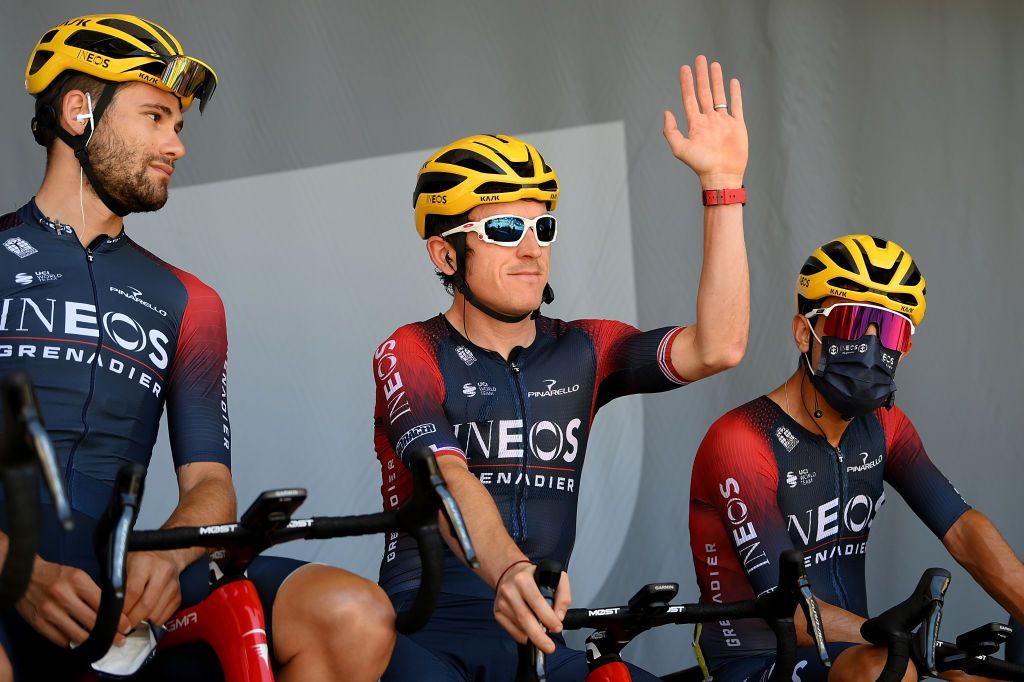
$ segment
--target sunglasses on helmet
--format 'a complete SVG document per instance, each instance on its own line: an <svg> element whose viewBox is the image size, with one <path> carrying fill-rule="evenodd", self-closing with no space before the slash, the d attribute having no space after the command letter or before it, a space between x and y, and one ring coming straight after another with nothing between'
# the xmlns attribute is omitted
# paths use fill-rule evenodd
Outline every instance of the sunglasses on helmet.
<svg viewBox="0 0 1024 682"><path fill-rule="evenodd" d="M517 247L525 237L528 229L533 228L538 242L540 246L548 246L555 241L557 229L557 222L555 217L549 214L545 214L535 218L529 219L514 215L495 215L479 221L470 222L442 233L440 237L446 237L455 233L475 232L481 240L488 243L511 247Z"/></svg>
<svg viewBox="0 0 1024 682"><path fill-rule="evenodd" d="M829 336L845 340L856 340L866 335L871 324L875 325L880 342L883 347L902 353L909 349L912 335L917 331L912 321L906 316L876 305L853 303L837 303L831 306L812 310L803 316L809 320L819 315L826 318L822 332L822 336Z"/></svg>
<svg viewBox="0 0 1024 682"><path fill-rule="evenodd" d="M160 77L164 86L176 95L184 98L197 97L200 101L200 111L202 112L211 99L218 83L215 72L208 66L200 60L186 56L174 56L169 58L159 57L166 64Z"/></svg>

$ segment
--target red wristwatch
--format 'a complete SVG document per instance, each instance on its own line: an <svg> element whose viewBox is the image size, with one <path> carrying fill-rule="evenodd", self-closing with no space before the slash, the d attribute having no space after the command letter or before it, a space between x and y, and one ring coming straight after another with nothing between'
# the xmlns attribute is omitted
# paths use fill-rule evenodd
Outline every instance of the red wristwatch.
<svg viewBox="0 0 1024 682"><path fill-rule="evenodd" d="M703 206L713 206L735 204L745 205L747 201L747 195L745 185L739 188L733 189L719 189L703 190L701 194Z"/></svg>

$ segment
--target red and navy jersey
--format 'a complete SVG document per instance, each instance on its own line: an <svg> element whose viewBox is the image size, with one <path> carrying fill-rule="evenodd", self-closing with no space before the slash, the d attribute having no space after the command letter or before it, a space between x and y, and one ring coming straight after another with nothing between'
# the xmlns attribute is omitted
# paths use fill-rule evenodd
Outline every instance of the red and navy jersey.
<svg viewBox="0 0 1024 682"><path fill-rule="evenodd" d="M122 463L149 464L163 409L167 404L170 441L175 467L204 460L230 465L230 433L226 397L226 329L223 305L216 292L197 278L162 261L123 234L113 238L103 235L84 248L71 228L45 218L33 202L0 219L0 343L0 374L23 369L33 377L45 424L57 453L72 507L84 516L97 519L109 501L110 488Z"/></svg>
<svg viewBox="0 0 1024 682"><path fill-rule="evenodd" d="M540 316L536 321L536 338L529 347L514 350L508 360L467 340L440 315L430 320L401 327L377 349L372 366L376 382L375 447L382 469L384 508L393 510L407 498L411 485L406 456L418 448L431 447L438 456L461 456L493 497L510 535L531 560L552 558L567 566L575 541L578 494L591 423L598 409L616 397L637 393L663 391L688 383L670 366L671 348L681 328L677 327L644 332L620 322L601 320L560 321ZM413 538L398 533L387 536L379 581L390 595L418 587L420 564ZM442 590L449 593L494 597L491 589L448 551Z"/></svg>
<svg viewBox="0 0 1024 682"><path fill-rule="evenodd" d="M913 424L900 408L880 409L850 422L836 449L823 438L804 429L769 398L763 396L724 415L712 425L699 448L691 479L689 531L702 602L725 602L748 599L772 589L777 584L779 553L792 547L801 551L814 594L823 601L867 618L865 558L869 530L885 499L883 480L893 486L939 539L970 507L929 459ZM775 636L763 621L751 619L704 624L699 646L712 668L740 657L775 653Z"/></svg>

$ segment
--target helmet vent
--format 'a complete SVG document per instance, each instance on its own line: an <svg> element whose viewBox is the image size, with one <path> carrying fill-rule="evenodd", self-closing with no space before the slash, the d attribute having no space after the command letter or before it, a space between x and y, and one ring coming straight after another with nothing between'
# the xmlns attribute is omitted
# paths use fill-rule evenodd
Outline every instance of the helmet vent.
<svg viewBox="0 0 1024 682"><path fill-rule="evenodd" d="M891 283L897 270L901 263L905 254L901 251L891 268L883 268L874 264L861 244L857 241L857 246L861 253L866 265L867 274L870 280L876 284L887 285Z"/></svg>
<svg viewBox="0 0 1024 682"><path fill-rule="evenodd" d="M150 33L144 30L137 25L121 19L111 17L99 20L98 23L120 31L129 35L146 45L154 52L163 56L168 56L166 48Z"/></svg>
<svg viewBox="0 0 1024 682"><path fill-rule="evenodd" d="M534 161L528 148L526 161L518 162L514 162L497 149L481 142L477 143L490 149L496 154L519 176L525 178L533 177L534 173Z"/></svg>
<svg viewBox="0 0 1024 682"><path fill-rule="evenodd" d="M95 31L89 30L79 30L65 41L67 45L87 50L108 56L116 57L141 56L140 51L135 47L124 40Z"/></svg>
<svg viewBox="0 0 1024 682"><path fill-rule="evenodd" d="M808 277L818 273L824 270L825 266L818 258L811 256L805 263L799 274Z"/></svg>
<svg viewBox="0 0 1024 682"><path fill-rule="evenodd" d="M821 248L823 252L839 266L848 271L857 272L859 269L854 262L851 254L844 244L838 241L833 241Z"/></svg>
<svg viewBox="0 0 1024 682"><path fill-rule="evenodd" d="M455 165L486 174L501 174L501 170L495 164L484 157L474 152L460 149L454 149L447 152L440 157L436 159L436 163L441 163Z"/></svg>
<svg viewBox="0 0 1024 682"><path fill-rule="evenodd" d="M905 286L912 287L916 286L920 281L922 277L918 268L914 264L905 276L901 284Z"/></svg>
<svg viewBox="0 0 1024 682"><path fill-rule="evenodd" d="M875 236L871 236L872 239L876 247L883 250L888 248L889 242L885 239Z"/></svg>
<svg viewBox="0 0 1024 682"><path fill-rule="evenodd" d="M844 290L862 293L868 291L867 287L859 283L843 277L829 279L828 285L833 287Z"/></svg>
<svg viewBox="0 0 1024 682"><path fill-rule="evenodd" d="M416 202L421 194L434 194L448 191L458 185L466 179L462 176L450 173L436 172L422 174L418 180L414 192L414 197L413 206L415 207Z"/></svg>
<svg viewBox="0 0 1024 682"><path fill-rule="evenodd" d="M53 29L43 35L39 42L41 44L49 43L54 37L58 33L58 29Z"/></svg>
<svg viewBox="0 0 1024 682"><path fill-rule="evenodd" d="M539 189L543 191L555 192L558 191L558 186L557 181L552 179L544 182L539 185Z"/></svg>
<svg viewBox="0 0 1024 682"><path fill-rule="evenodd" d="M912 306L920 305L917 297L911 294L903 293L888 293L887 295L889 299L901 304Z"/></svg>
<svg viewBox="0 0 1024 682"><path fill-rule="evenodd" d="M475 193L478 195L499 194L515 192L522 188L517 184L498 182L488 182L476 188Z"/></svg>
<svg viewBox="0 0 1024 682"><path fill-rule="evenodd" d="M54 53L52 51L44 50L38 50L35 55L29 70L29 75L35 74L38 70L42 68Z"/></svg>

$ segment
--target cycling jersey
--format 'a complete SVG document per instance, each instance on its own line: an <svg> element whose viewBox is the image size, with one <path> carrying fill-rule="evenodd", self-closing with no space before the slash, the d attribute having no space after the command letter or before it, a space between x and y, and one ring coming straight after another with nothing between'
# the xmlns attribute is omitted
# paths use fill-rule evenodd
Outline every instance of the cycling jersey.
<svg viewBox="0 0 1024 682"><path fill-rule="evenodd" d="M816 597L830 604L867 618L865 555L869 529L885 499L883 480L891 484L939 539L970 507L928 458L915 428L900 408L878 410L850 422L835 449L821 436L807 431L764 395L726 414L714 423L699 448L692 475L689 525L691 546L702 602L723 602L748 599L771 589L777 583L779 554L792 547L803 552L806 570ZM699 648L712 669L742 657L773 654L776 646L774 634L762 620L747 619L704 624L700 635Z"/></svg>
<svg viewBox="0 0 1024 682"><path fill-rule="evenodd" d="M561 321L540 316L536 321L536 337L529 347L514 349L507 362L500 354L473 345L441 316L399 328L374 354L374 371L377 387L375 415L375 448L382 468L384 508L393 510L409 496L411 481L406 465L409 452L430 446L438 456L461 456L492 496L512 538L533 561L551 557L567 566L575 539L579 485L591 424L598 409L616 397L634 393L663 391L688 383L670 366L671 348L681 328L666 328L644 332L619 322L600 320ZM419 586L420 564L413 538L395 532L387 536L380 577L381 586L392 596ZM447 549L442 590L447 593L494 598L494 592Z"/></svg>
<svg viewBox="0 0 1024 682"><path fill-rule="evenodd" d="M123 233L116 237L101 236L84 248L71 228L45 218L33 201L0 221L0 374L23 369L33 377L47 430L54 444L72 508L96 519L109 502L110 488L122 463L135 462L148 466L165 402L175 467L200 460L230 464L230 435L226 396L226 328L222 303L214 290L190 274L161 261Z"/></svg>

